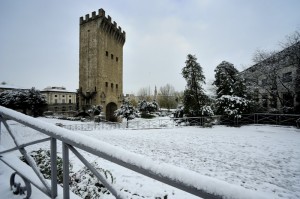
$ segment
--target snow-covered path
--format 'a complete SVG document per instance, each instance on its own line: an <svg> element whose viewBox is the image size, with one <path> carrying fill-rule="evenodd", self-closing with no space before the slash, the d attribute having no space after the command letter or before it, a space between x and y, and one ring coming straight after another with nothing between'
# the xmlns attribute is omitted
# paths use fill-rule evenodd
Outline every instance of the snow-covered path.
<svg viewBox="0 0 300 199"><path fill-rule="evenodd" d="M269 194L271 198L289 198L293 199L300 198L300 130L293 127L251 125L238 128L219 126L215 126L211 128L187 127L172 129L138 130L112 130L90 131L82 131L81 133L123 148L129 151L141 154L155 160L172 164L181 167L237 185ZM116 185L130 191L130 192L150 198L167 195L171 199L197 198L176 189L160 183L119 166L85 153L87 159L98 162L102 167L111 171L116 180ZM32 137L29 133L29 130L15 123L14 128L22 128L22 137L23 141L44 136L36 134ZM75 170L81 168L78 159L71 154L70 160L74 165ZM64 122L53 119L40 118L51 123ZM48 144L42 144L31 149L48 148ZM10 145L9 140L4 145ZM60 152L60 143L58 146ZM137 196L132 198L141 198Z"/></svg>

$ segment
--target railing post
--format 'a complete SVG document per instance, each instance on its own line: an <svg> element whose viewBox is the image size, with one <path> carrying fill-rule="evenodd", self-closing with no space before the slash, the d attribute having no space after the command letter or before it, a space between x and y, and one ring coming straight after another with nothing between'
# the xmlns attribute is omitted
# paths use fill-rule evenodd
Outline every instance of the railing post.
<svg viewBox="0 0 300 199"><path fill-rule="evenodd" d="M51 195L52 199L56 198L57 196L57 143L55 138L51 138L50 144L51 148L51 155L50 153L51 159L51 193L52 191Z"/></svg>
<svg viewBox="0 0 300 199"><path fill-rule="evenodd" d="M63 165L63 199L70 199L69 186L69 151L68 147L66 143L62 142L62 149Z"/></svg>

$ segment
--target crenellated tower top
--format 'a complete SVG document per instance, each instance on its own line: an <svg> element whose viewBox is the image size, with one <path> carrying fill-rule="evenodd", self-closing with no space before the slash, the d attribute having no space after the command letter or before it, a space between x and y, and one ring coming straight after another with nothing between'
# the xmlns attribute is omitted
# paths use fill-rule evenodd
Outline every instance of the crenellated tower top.
<svg viewBox="0 0 300 199"><path fill-rule="evenodd" d="M108 15L106 18L105 13L105 12L102 8L98 10L98 14L96 14L96 11L92 12L91 16L88 14L85 15L85 19L84 17L80 17L80 25L84 25L85 23L99 19L100 19L100 25L99 27L103 29L106 32L112 35L113 36L120 42L124 45L126 37L126 35L125 31L122 31L121 27L116 25L118 24L114 21L112 23L112 18Z"/></svg>

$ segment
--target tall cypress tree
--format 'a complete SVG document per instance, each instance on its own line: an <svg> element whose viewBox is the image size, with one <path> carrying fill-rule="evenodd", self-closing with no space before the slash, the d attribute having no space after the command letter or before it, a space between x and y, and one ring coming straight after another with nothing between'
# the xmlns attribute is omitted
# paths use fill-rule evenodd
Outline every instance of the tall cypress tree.
<svg viewBox="0 0 300 199"><path fill-rule="evenodd" d="M201 107L204 106L206 101L207 101L207 97L204 92L202 85L205 84L205 77L203 74L202 68L198 62L197 61L197 57L196 59L195 55L188 54L187 59L185 63L185 67L183 67L182 72L183 77L184 77L187 82L187 84L184 93L183 102L184 108L184 112L189 116L197 116L201 115Z"/></svg>

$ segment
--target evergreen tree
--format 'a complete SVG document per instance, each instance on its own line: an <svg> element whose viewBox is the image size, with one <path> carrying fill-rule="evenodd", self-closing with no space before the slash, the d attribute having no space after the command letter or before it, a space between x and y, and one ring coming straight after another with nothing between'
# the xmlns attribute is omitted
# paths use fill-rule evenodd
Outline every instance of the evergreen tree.
<svg viewBox="0 0 300 199"><path fill-rule="evenodd" d="M40 115L42 115L43 109L47 104L47 103L44 96L39 92L41 91L34 89L36 88L32 88L25 92L27 92L27 100L28 109L31 110L32 113L34 117L36 117Z"/></svg>
<svg viewBox="0 0 300 199"><path fill-rule="evenodd" d="M115 111L115 116L123 118L126 118L127 122L127 129L128 127L128 121L133 119L138 116L136 111L135 109L127 99L125 99L120 107L120 108Z"/></svg>
<svg viewBox="0 0 300 199"><path fill-rule="evenodd" d="M197 116L201 115L202 111L201 112L201 107L204 106L208 98L205 94L202 85L205 84L205 77L203 74L202 68L198 62L197 63L197 59L194 55L188 54L187 59L185 63L185 67L183 67L182 72L182 74L185 79L187 83L184 93L183 102L184 108L184 112L189 116Z"/></svg>
<svg viewBox="0 0 300 199"><path fill-rule="evenodd" d="M29 109L33 115L35 117L42 114L43 110L43 108L47 105L46 101L44 97L40 92L41 91L34 89L36 88L33 88L29 90L11 90L5 91L0 94L0 105L13 109L18 110L22 110L25 115Z"/></svg>
<svg viewBox="0 0 300 199"><path fill-rule="evenodd" d="M226 115L232 118L241 117L241 114L250 113L252 106L252 102L246 99L245 100L246 94L246 86L238 71L234 66L234 65L228 62L224 61L216 67L215 72L215 80L213 84L216 86L216 93L217 97L216 102L216 109L217 107L216 113L222 115Z"/></svg>
<svg viewBox="0 0 300 199"><path fill-rule="evenodd" d="M217 98L219 98L223 95L232 95L240 97L245 97L246 95L246 87L243 79L240 77L239 72L234 66L233 64L226 61L224 61L218 65L215 70L215 80L213 84L216 86L217 90L216 89Z"/></svg>

